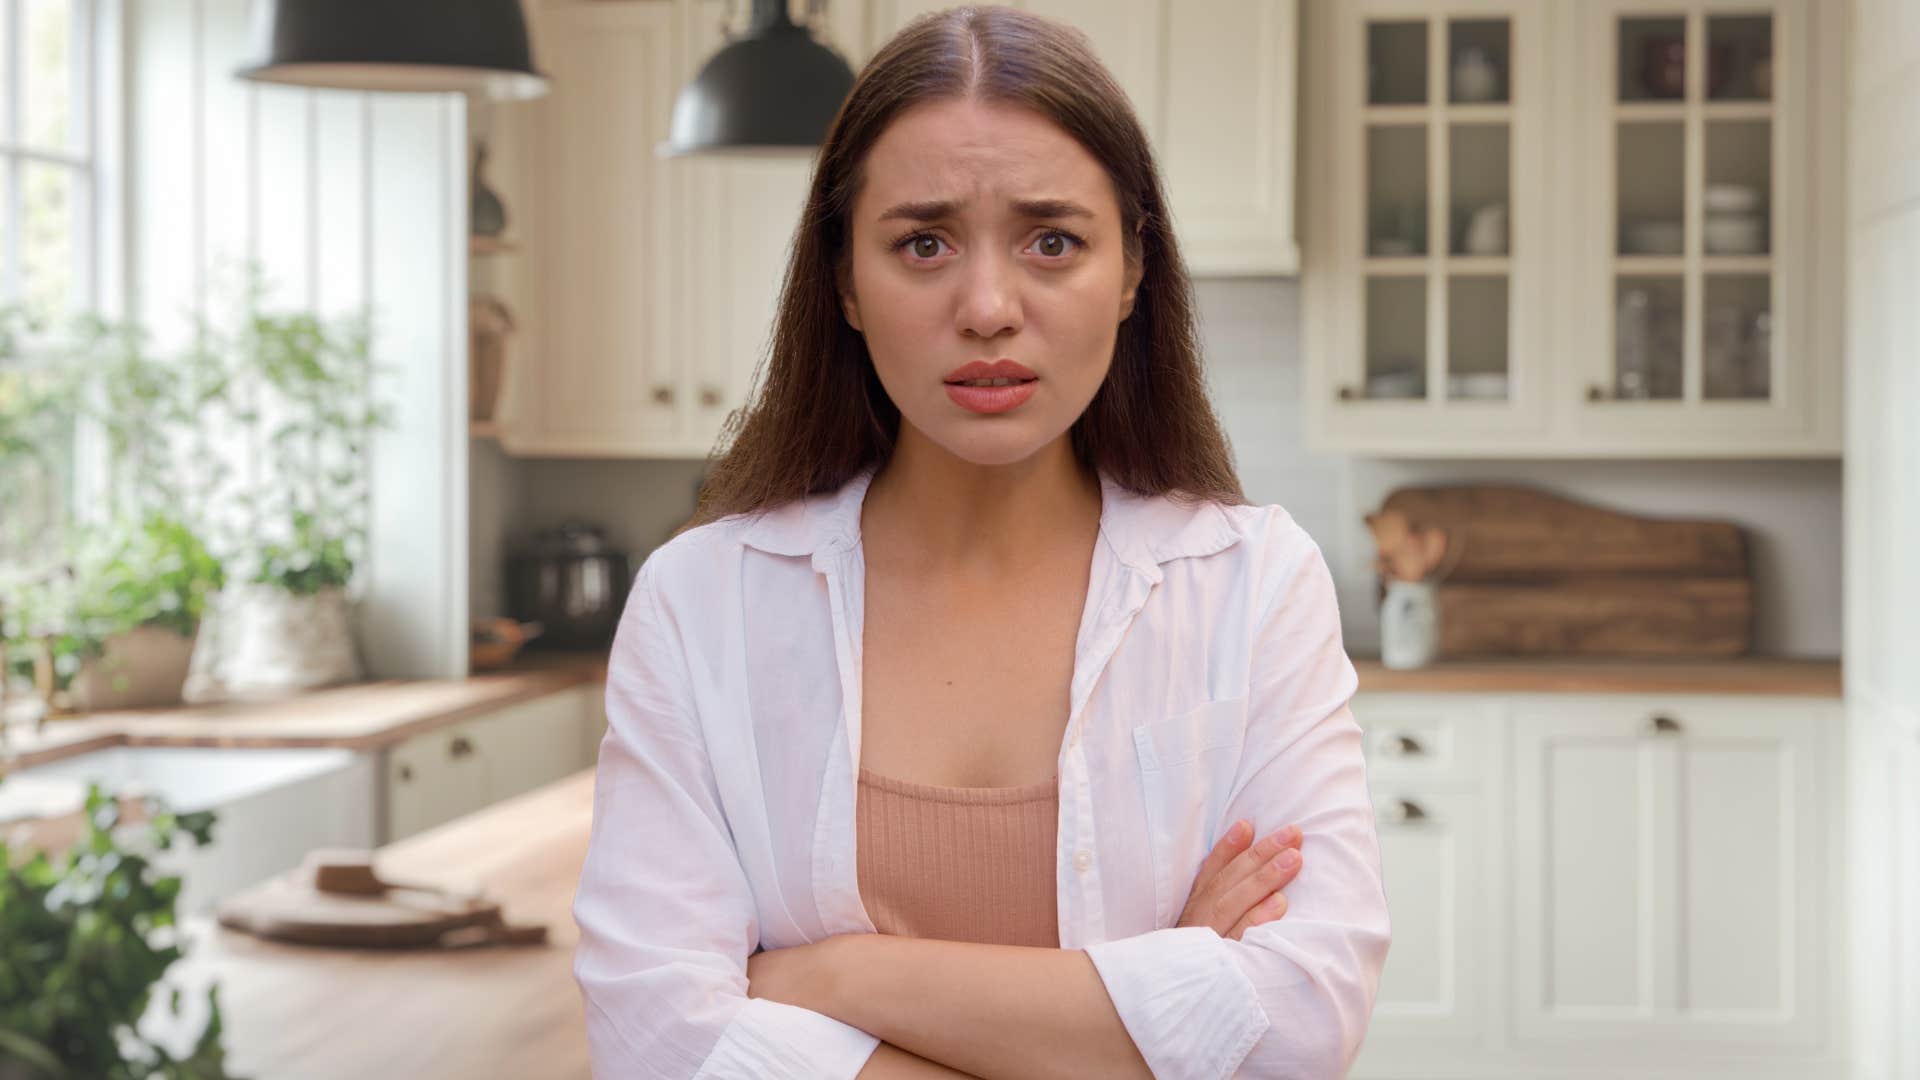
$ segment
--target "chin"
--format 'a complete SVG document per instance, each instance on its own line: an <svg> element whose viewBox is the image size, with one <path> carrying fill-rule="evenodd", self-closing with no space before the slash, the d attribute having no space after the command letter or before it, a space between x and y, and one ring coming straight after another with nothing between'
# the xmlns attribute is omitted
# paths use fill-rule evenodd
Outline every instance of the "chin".
<svg viewBox="0 0 1920 1080"><path fill-rule="evenodd" d="M956 424L934 429L939 434L927 436L930 440L957 459L981 466L1005 466L1019 464L1032 458L1058 438L1058 433L1051 436L1036 432L1025 422L983 417L969 417Z"/></svg>

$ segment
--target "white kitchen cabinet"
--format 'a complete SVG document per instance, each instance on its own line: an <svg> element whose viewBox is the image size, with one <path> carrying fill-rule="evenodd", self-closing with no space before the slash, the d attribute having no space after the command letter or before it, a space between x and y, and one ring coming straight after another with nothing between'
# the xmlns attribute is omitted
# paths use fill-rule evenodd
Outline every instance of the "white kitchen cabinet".
<svg viewBox="0 0 1920 1080"><path fill-rule="evenodd" d="M811 177L812 155L757 157L686 156L663 161L674 203L672 244L665 250L673 282L672 322L675 354L687 360L675 392L684 404L685 426L677 449L689 457L703 457L717 443L729 414L747 402L755 372L767 357L779 294ZM726 42L721 31L730 14L745 14L744 6L717 0L683 0L677 60L688 79ZM671 441L660 447L665 453L676 450Z"/></svg>
<svg viewBox="0 0 1920 1080"><path fill-rule="evenodd" d="M524 106L513 129L526 140L520 151L525 198L518 230L530 261L529 290L520 312L520 338L498 424L502 448L516 456L636 456L687 445L689 418L682 389L692 361L676 349L671 304L675 301L670 176L654 150L667 134L671 103L682 82L676 6L669 0L544 1L529 5L541 66L551 74L551 93Z"/></svg>
<svg viewBox="0 0 1920 1080"><path fill-rule="evenodd" d="M1831 892L1827 749L1837 726L1829 704L1791 699L1670 699L1625 695L1615 698L1536 697L1515 702L1512 721L1515 921L1512 962L1516 1042L1581 1056L1601 1052L1620 1066L1653 1066L1715 1055L1779 1055L1817 1052L1827 1038Z"/></svg>
<svg viewBox="0 0 1920 1080"><path fill-rule="evenodd" d="M582 739L587 717L603 684L593 682L523 701L410 738L385 751L386 803L384 844L396 841L558 779L591 764L595 756Z"/></svg>
<svg viewBox="0 0 1920 1080"><path fill-rule="evenodd" d="M1505 0L1309 0L1305 140L1308 260L1303 269L1308 441L1315 449L1389 456L1666 457L1830 457L1840 453L1840 300L1834 276L1819 269L1838 260L1843 229L1838 128L1844 6L1793 0L1572 0L1554 5Z"/></svg>
<svg viewBox="0 0 1920 1080"><path fill-rule="evenodd" d="M1833 917L1845 897L1835 754L1842 724L1840 703L1827 699L1719 695L1362 693L1351 704L1362 731L1394 936L1366 1043L1351 1073L1355 1080L1636 1076L1670 1079L1839 1076L1844 976Z"/></svg>
<svg viewBox="0 0 1920 1080"><path fill-rule="evenodd" d="M1175 4L1175 0L1016 0L1011 5L1063 21L1083 31L1130 100L1155 149L1183 258L1194 276L1293 275L1299 268L1299 251L1294 228L1294 154L1297 107L1297 0L1213 0ZM915 16L953 5L922 0L869 0L864 59Z"/></svg>
<svg viewBox="0 0 1920 1080"><path fill-rule="evenodd" d="M1492 778L1496 769L1503 715L1495 702L1479 696L1398 694L1358 694L1350 706L1362 732L1394 940L1377 994L1369 1038L1353 1071L1356 1076L1395 1075L1395 1069L1430 1067L1439 1055L1463 1062L1483 1061L1489 1046L1495 984L1488 959L1498 947L1500 894L1495 871L1500 864Z"/></svg>

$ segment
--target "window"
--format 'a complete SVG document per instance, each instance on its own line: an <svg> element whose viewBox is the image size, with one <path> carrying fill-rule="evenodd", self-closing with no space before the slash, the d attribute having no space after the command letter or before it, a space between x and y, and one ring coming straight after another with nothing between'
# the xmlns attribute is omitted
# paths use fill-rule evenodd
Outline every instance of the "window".
<svg viewBox="0 0 1920 1080"><path fill-rule="evenodd" d="M0 497L0 564L31 558L74 504L76 444L82 434L17 422L48 370L47 335L29 328L30 319L44 331L58 330L72 315L99 310L102 297L99 245L106 203L102 148L110 144L100 124L102 24L112 18L114 0L0 0L0 307L7 309L10 339L0 350Z"/></svg>

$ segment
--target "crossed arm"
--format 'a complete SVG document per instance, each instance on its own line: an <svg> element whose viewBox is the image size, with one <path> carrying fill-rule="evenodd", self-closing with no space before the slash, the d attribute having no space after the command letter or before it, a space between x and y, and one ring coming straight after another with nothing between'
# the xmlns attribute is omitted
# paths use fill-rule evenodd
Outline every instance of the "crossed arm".
<svg viewBox="0 0 1920 1080"><path fill-rule="evenodd" d="M811 1009L871 1033L884 1042L860 1074L861 1080L919 1077L1152 1077L1148 1068L1124 1026L1093 963L1084 951L922 939L882 934L846 934L808 945L755 954L748 962L749 995Z"/></svg>

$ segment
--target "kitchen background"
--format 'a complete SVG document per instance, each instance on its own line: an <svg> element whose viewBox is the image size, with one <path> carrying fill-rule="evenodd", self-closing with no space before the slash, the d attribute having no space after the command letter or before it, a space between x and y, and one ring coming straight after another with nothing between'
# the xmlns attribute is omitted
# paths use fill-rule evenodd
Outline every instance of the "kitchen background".
<svg viewBox="0 0 1920 1080"><path fill-rule="evenodd" d="M1358 1077L1919 1077L1920 921L1920 566L1902 554L1920 532L1914 350L1920 328L1920 5L1900 0L1024 0L1085 29L1141 108L1167 174L1196 287L1209 380L1251 501L1284 505L1320 543L1334 571L1381 825L1396 941ZM28 719L32 702L0 703L13 796L57 807L77 778L131 776L221 811L226 832L181 894L204 938L180 977L195 989L220 981L235 1065L259 1075L586 1075L567 914L604 721L604 650L528 647L495 666L475 624L553 616L513 599L511 558L556 528L587 521L632 570L687 517L719 423L747 398L807 162L661 156L677 94L754 14L743 0L527 0L542 95L530 99L309 89L234 78L263 52L249 25L281 0L66 0L98 63L74 73L97 111L74 135L97 244L77 270L74 298L179 343L217 306L230 260L257 259L286 303L324 316L375 310L371 348L393 424L367 444L366 546L353 574L355 678L278 697ZM1752 622L1743 656L1620 659L1559 652L1386 665L1375 513L1398 491L1465 484L1517 485L1627 516L1737 525L1749 546ZM367 959L273 941L266 923L315 899L262 884L322 851L376 851L387 874L435 884L478 883L548 945L467 960L428 949ZM795 0L790 11L858 63L927 2ZM1767 389L1727 392L1713 313L1733 300L1747 328L1771 319ZM1628 298L1643 292L1693 337L1627 361ZM227 438L204 449L248 479L275 476L258 439ZM428 1037L422 1003L491 1020L458 1040ZM102 447L80 440L78 516L94 514ZM257 935L208 923L214 901L237 897ZM1766 223L1757 242L1726 219L1756 199ZM253 666L311 671L320 648ZM1629 367L1674 401L1635 401ZM2 14L55 0L0 0Z"/></svg>

